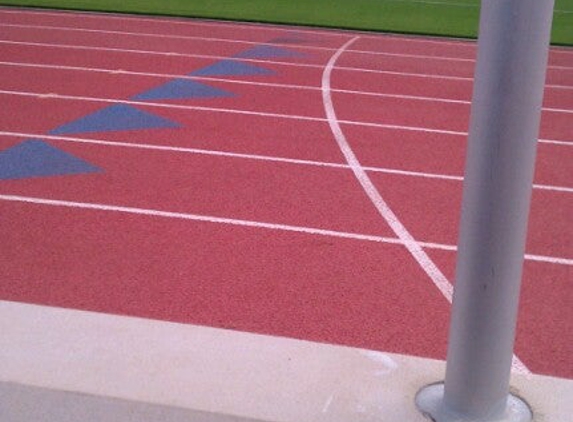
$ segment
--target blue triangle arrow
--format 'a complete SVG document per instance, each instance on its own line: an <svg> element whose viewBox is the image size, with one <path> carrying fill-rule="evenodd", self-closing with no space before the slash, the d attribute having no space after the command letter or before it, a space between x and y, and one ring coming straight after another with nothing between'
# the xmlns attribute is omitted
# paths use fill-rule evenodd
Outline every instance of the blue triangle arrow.
<svg viewBox="0 0 573 422"><path fill-rule="evenodd" d="M175 128L180 126L176 123L171 121L147 112L142 111L128 105L119 104L107 107L79 119L63 125L51 131L50 134L60 135L62 134L92 132L130 130L157 128Z"/></svg>
<svg viewBox="0 0 573 422"><path fill-rule="evenodd" d="M272 46L268 45L259 45L243 52L238 54L236 57L245 58L259 59L268 58L287 58L298 57L296 58L306 57L306 54L299 52L282 48Z"/></svg>
<svg viewBox="0 0 573 422"><path fill-rule="evenodd" d="M220 89L191 80L187 79L175 79L155 88L144 92L133 97L136 100L162 100L177 99L200 98L208 98L233 96L233 94Z"/></svg>
<svg viewBox="0 0 573 422"><path fill-rule="evenodd" d="M26 141L0 152L0 180L10 180L34 177L65 175L99 172L102 170L97 167L92 165L83 160L56 148L40 140L33 139Z"/></svg>
<svg viewBox="0 0 573 422"><path fill-rule="evenodd" d="M275 73L271 70L234 60L222 60L211 65L193 72L189 75L202 76L240 76L263 75L271 75Z"/></svg>

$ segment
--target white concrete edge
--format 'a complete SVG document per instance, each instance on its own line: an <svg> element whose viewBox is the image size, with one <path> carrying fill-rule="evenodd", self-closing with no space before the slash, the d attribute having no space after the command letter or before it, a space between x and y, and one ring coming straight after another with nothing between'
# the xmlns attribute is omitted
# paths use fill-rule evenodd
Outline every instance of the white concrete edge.
<svg viewBox="0 0 573 422"><path fill-rule="evenodd" d="M414 397L420 386L443 379L444 362L434 360L191 325L10 302L0 301L0 417L3 422L41 419L47 422L113 420L145 422L155 420L170 422L188 421L223 422L271 421L276 422L322 422L425 421L414 406ZM512 380L513 391L526 399L534 409L537 421L563 422L573 413L573 381L536 375L514 376Z"/></svg>

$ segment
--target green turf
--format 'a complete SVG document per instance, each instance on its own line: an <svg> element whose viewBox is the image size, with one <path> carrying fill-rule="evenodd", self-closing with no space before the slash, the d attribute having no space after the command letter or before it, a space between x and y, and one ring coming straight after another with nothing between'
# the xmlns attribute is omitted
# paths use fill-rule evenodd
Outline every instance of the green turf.
<svg viewBox="0 0 573 422"><path fill-rule="evenodd" d="M477 33L480 0L162 0L158 1L142 0L0 0L1 5L35 6L90 10L186 16L309 25L407 33L427 34L475 38ZM556 44L573 45L573 0L556 0L552 40Z"/></svg>

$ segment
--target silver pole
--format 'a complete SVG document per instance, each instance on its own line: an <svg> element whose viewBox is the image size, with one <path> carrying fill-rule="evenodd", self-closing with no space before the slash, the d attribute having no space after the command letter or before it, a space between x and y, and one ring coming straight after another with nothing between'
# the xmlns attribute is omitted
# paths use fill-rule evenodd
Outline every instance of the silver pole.
<svg viewBox="0 0 573 422"><path fill-rule="evenodd" d="M524 421L532 419L527 406L508 393L528 218L540 121L554 0L482 0L475 78L471 114L454 294L445 383L421 390L417 397L418 407L437 421Z"/></svg>

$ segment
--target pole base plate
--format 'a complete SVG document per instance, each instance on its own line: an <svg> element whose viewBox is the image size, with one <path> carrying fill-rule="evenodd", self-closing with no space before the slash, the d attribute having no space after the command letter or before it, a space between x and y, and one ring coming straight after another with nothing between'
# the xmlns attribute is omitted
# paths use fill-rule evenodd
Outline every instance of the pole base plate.
<svg viewBox="0 0 573 422"><path fill-rule="evenodd" d="M465 416L447 409L443 404L444 390L444 383L435 383L422 388L417 394L415 399L418 410L425 416L434 422L529 422L533 421L533 415L531 410L527 403L517 396L510 393L507 402L507 406L503 415L493 418L477 418L469 416Z"/></svg>

